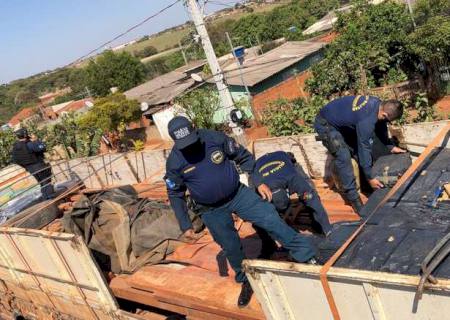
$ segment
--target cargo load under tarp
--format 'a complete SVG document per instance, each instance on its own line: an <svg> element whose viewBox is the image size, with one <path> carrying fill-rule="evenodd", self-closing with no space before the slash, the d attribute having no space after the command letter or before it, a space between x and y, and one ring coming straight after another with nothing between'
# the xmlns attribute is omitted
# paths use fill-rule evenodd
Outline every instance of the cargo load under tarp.
<svg viewBox="0 0 450 320"><path fill-rule="evenodd" d="M63 220L64 231L81 236L93 253L102 270L116 273L131 272L146 264L155 264L161 262L182 242L178 240L182 233L178 225L175 215L168 205L161 202L138 198L135 190L130 185L82 196L74 205L70 213L65 214ZM190 215L196 229L198 230L203 226L200 220L192 212Z"/></svg>

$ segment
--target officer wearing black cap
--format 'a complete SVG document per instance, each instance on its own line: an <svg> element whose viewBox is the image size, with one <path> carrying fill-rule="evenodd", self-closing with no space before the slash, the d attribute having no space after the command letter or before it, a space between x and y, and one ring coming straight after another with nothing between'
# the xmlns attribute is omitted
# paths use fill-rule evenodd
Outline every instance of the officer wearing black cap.
<svg viewBox="0 0 450 320"><path fill-rule="evenodd" d="M384 188L383 184L372 176L372 154L373 140L375 136L388 147L391 153L403 153L407 151L393 145L388 138L387 123L400 118L403 112L403 106L399 101L395 100L382 101L376 97L370 96L347 96L333 100L322 108L316 118L314 126L322 143L335 158L335 165L345 196L355 211L359 213L362 207L362 203L358 192L351 162L352 155L356 158L366 178L373 189Z"/></svg>
<svg viewBox="0 0 450 320"><path fill-rule="evenodd" d="M300 234L291 228L280 218L273 205L267 201L263 201L255 192L240 183L236 163L243 171L252 175L255 163L253 156L233 139L220 132L201 129L195 129L187 118L178 116L169 121L168 130L175 144L167 160L165 178L170 202L182 230L188 236L193 234L192 227L187 211L185 193L188 189L191 197L194 201L203 221L208 228L215 241L221 246L231 266L236 274L235 280L243 285L238 301L238 306L242 307L248 304L253 291L241 267L244 256L239 236L235 228L232 213L236 213L240 217L267 231L271 236L289 250L293 258L300 262L314 262L315 250L310 239ZM257 184L258 190L266 200L271 200L271 191L265 184Z"/></svg>
<svg viewBox="0 0 450 320"><path fill-rule="evenodd" d="M44 161L44 153L46 150L45 144L39 140L31 140L26 129L23 128L16 131L15 133L18 139L14 144L11 152L12 162L21 166L36 178L36 180L40 183L42 195L45 200L50 199L54 197L54 191L53 186L51 183L51 169Z"/></svg>
<svg viewBox="0 0 450 320"><path fill-rule="evenodd" d="M313 210L314 219L320 224L323 233L327 236L331 233L332 229L326 212L316 191L307 179L307 176L301 167L297 162L293 154L280 151L276 151L262 156L256 161L255 170L255 176L258 181L267 185L272 190L272 202L279 213L284 213L288 209L290 202L289 195L296 194L300 201Z"/></svg>

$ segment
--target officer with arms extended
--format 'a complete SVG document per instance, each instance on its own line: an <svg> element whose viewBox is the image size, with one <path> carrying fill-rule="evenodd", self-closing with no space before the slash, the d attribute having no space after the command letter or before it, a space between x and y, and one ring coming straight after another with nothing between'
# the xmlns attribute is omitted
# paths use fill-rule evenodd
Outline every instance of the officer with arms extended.
<svg viewBox="0 0 450 320"><path fill-rule="evenodd" d="M254 176L257 182L266 184L272 190L272 202L279 213L284 213L288 209L290 202L289 195L296 193L300 201L313 210L314 219L320 224L323 233L327 236L331 233L332 229L326 212L316 191L310 183L306 174L296 160L293 154L280 151L265 154L256 161Z"/></svg>
<svg viewBox="0 0 450 320"><path fill-rule="evenodd" d="M335 158L335 165L346 198L350 203L355 211L359 213L362 207L362 203L358 192L351 162L351 154L356 157L365 177L373 189L384 188L383 184L372 176L372 154L373 140L375 136L393 153L403 153L407 151L393 145L388 138L387 123L400 118L403 112L403 106L399 101L395 100L382 101L376 97L368 96L347 96L333 100L322 108L316 118L314 128L323 144Z"/></svg>
<svg viewBox="0 0 450 320"><path fill-rule="evenodd" d="M236 275L235 280L243 285L238 300L238 307L245 307L249 302L253 291L241 267L244 255L238 232L235 228L232 213L236 213L240 217L267 231L272 237L283 245L296 261L314 263L315 250L310 240L289 227L279 216L273 205L267 202L271 200L271 191L265 184L255 184L265 201L254 192L240 183L239 176L235 163L245 172L252 174L255 162L253 156L233 139L220 132L194 128L187 118L178 116L169 121L168 130L175 144L167 160L165 178L170 202L182 230L187 238L195 236L188 216L185 195L186 190L189 190L191 197L196 204L197 212L201 213L201 217L216 242L220 245Z"/></svg>
<svg viewBox="0 0 450 320"><path fill-rule="evenodd" d="M12 162L23 167L27 171L34 176L41 186L42 197L47 200L54 198L54 191L53 186L51 183L51 169L44 161L44 153L46 150L46 145L35 137L30 138L27 129L23 128L16 131L15 133L18 139L14 144L11 152Z"/></svg>

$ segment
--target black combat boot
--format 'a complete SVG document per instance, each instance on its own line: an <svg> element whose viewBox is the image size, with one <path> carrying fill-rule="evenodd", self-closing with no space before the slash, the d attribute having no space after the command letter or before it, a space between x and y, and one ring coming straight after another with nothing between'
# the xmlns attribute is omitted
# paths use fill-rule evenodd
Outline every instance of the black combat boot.
<svg viewBox="0 0 450 320"><path fill-rule="evenodd" d="M249 303L251 299L253 292L253 290L248 280L243 283L242 282L242 287L238 300L238 307L241 308L246 307Z"/></svg>

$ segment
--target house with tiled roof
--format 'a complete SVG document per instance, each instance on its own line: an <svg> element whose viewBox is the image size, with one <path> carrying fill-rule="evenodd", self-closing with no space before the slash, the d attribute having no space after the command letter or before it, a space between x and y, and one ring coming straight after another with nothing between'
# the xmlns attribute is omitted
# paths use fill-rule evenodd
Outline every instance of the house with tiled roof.
<svg viewBox="0 0 450 320"><path fill-rule="evenodd" d="M38 107L36 106L34 107L30 107L22 109L16 114L12 117L8 123L9 127L10 127L14 130L18 130L21 126L21 124L25 124L30 122L33 121L38 121L42 119L41 113Z"/></svg>

